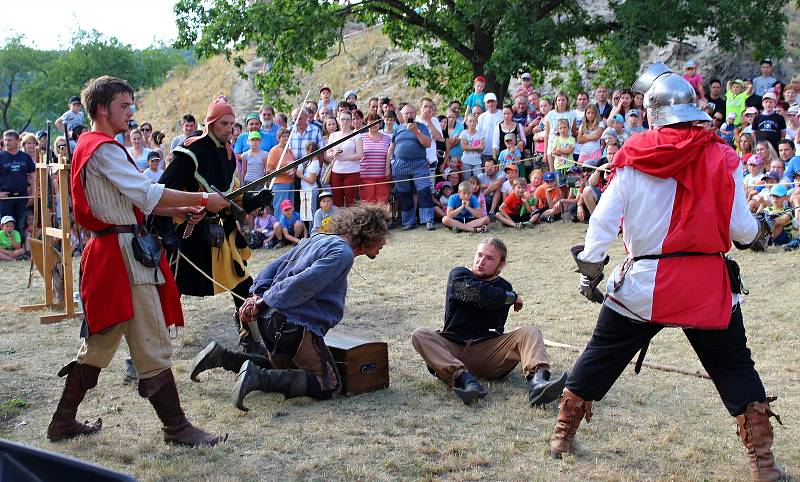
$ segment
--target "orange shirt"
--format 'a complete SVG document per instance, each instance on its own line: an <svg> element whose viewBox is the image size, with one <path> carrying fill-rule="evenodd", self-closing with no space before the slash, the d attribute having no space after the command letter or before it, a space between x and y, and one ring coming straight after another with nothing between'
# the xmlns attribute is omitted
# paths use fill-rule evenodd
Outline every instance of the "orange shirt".
<svg viewBox="0 0 800 482"><path fill-rule="evenodd" d="M534 198L535 196L537 202L536 207L539 209L548 208L547 197L546 199L547 185L544 183L538 187L534 193ZM554 187L550 194L550 200L554 203L561 199L561 193L560 188Z"/></svg>
<svg viewBox="0 0 800 482"><path fill-rule="evenodd" d="M268 174L276 170L280 159L284 149L277 145L270 150L268 155L267 162ZM284 184L294 184L294 176L290 174L285 173L280 175L275 179L275 183ZM281 163L281 167L285 166L295 160L292 150L288 147Z"/></svg>

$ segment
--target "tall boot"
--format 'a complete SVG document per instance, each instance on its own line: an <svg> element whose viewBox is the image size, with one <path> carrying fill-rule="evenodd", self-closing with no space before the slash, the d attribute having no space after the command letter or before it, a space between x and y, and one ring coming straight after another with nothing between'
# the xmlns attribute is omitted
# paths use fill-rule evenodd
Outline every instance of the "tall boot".
<svg viewBox="0 0 800 482"><path fill-rule="evenodd" d="M80 422L76 420L77 408L84 398L87 391L97 385L100 369L73 361L61 369L59 376L67 375L63 392L60 400L47 430L47 438L53 441L68 439L81 434L92 434L98 432L102 425L102 421L99 417L94 423L88 422Z"/></svg>
<svg viewBox="0 0 800 482"><path fill-rule="evenodd" d="M138 389L141 396L149 400L163 424L164 442L190 446L206 445L212 446L226 440L228 435L215 436L193 426L186 418L181 406L172 371L168 369L154 377L146 379L140 379Z"/></svg>
<svg viewBox="0 0 800 482"><path fill-rule="evenodd" d="M259 367L269 369L273 366L266 357L258 355L234 352L226 349L215 341L213 341L195 356L190 373L190 379L196 382L200 380L196 377L204 371L214 368L223 368L228 371L238 372L244 362L251 360Z"/></svg>
<svg viewBox="0 0 800 482"><path fill-rule="evenodd" d="M746 449L749 459L752 480L756 482L776 481L785 479L786 475L782 468L776 463L771 449L773 441L773 429L768 418L773 417L782 425L780 417L770 410L769 402L776 398L769 398L764 402L751 402L744 413L735 417L738 426L737 433Z"/></svg>
<svg viewBox="0 0 800 482"><path fill-rule="evenodd" d="M455 377L452 391L462 400L465 405L469 405L475 402L476 400L485 398L489 393L470 372L463 370L459 375Z"/></svg>
<svg viewBox="0 0 800 482"><path fill-rule="evenodd" d="M574 438L581 421L584 417L589 423L592 416L592 402L584 400L566 388L565 388L559 402L559 411L557 423L550 441L550 451L551 457L557 459L561 458L562 453L571 453L574 448Z"/></svg>
<svg viewBox="0 0 800 482"><path fill-rule="evenodd" d="M248 393L257 390L270 393L282 393L286 399L305 396L307 392L307 386L306 371L301 369L284 370L280 369L265 369L257 367L252 361L248 360L241 367L232 394L232 402L239 409L243 411L250 411L243 403L244 399Z"/></svg>
<svg viewBox="0 0 800 482"><path fill-rule="evenodd" d="M529 390L528 395L529 402L531 406L542 406L558 398L565 386L567 378L567 374L563 372L560 377L553 379L549 370L545 369L538 369L532 374L528 375L527 380Z"/></svg>

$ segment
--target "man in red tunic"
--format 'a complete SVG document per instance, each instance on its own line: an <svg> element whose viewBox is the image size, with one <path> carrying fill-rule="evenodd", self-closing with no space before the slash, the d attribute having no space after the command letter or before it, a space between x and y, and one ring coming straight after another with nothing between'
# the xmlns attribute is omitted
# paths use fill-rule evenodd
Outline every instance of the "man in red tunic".
<svg viewBox="0 0 800 482"><path fill-rule="evenodd" d="M167 326L184 324L177 287L158 245L147 255L133 248L135 233L139 232L143 216L150 213L180 217L192 212L195 222L202 217L202 208L215 213L229 204L224 197L214 193L189 193L166 189L163 184L151 184L148 178L139 172L124 147L114 140L114 136L128 130L128 121L132 118L133 90L126 81L105 76L90 82L82 93L82 101L93 121L93 132L83 135L74 154L71 172L71 183L75 220L92 235L83 252L81 262L82 277L80 289L89 333L79 351L76 359L61 369L58 376L67 376L63 393L47 431L47 437L54 441L97 432L101 429L102 421L82 423L76 420L77 409L88 390L96 386L100 370L110 363L124 335L139 377L138 393L149 400L162 422L165 441L184 445L217 444L227 437L211 435L191 425L182 411L171 367L172 348Z"/></svg>
<svg viewBox="0 0 800 482"><path fill-rule="evenodd" d="M580 292L590 300L603 304L592 338L575 365L560 400L558 420L549 446L552 457L560 458L562 453L573 451L575 434L582 419L591 419L593 402L602 399L638 351L641 359L650 340L665 326L681 327L713 381L728 412L738 420L738 433L748 453L753 480L778 480L786 475L775 462L772 450L773 434L769 419L773 415L763 385L750 357L739 303L742 290L736 264L724 257L733 243L744 249L770 232L766 219L754 219L747 207L743 190L741 162L735 152L715 134L698 124L711 119L695 106L695 91L687 81L659 62L651 66L635 83L633 91L644 92L651 130L631 137L613 159L612 178L591 218L585 244L571 248L581 274ZM621 227L628 257L611 274L605 298L598 289L609 246L618 236Z"/></svg>

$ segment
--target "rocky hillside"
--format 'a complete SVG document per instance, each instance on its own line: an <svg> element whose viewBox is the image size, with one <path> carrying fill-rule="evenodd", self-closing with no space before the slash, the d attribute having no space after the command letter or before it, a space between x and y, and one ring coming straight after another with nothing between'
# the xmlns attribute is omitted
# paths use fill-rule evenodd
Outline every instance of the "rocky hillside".
<svg viewBox="0 0 800 482"><path fill-rule="evenodd" d="M233 65L220 56L199 62L194 66L177 68L159 88L136 94L142 105L135 117L139 122L150 121L156 129L165 130L168 140L179 131L181 116L189 111L201 120L210 100L221 94L227 95L242 118L246 113L257 109L264 101L251 82L254 74L265 68L263 61L252 54L243 71L246 78L240 76ZM308 90L312 99L318 98L318 90L323 85L328 85L336 98L340 98L346 90L355 89L362 104L371 96L388 96L403 101L412 101L426 94L422 89L409 87L404 75L405 66L420 60L420 52L405 52L391 46L388 38L376 28L361 30L351 25L352 32L347 35L340 55L327 62L320 63L313 73L301 78L301 95L291 102L298 106ZM744 78L757 75L758 64L751 61L748 53L720 55L715 45L706 38L692 37L681 43L672 43L663 48L644 47L640 53L643 62L661 60L678 69L690 58L698 62L705 77ZM792 3L786 8L790 19L787 29L786 56L776 64L776 71L780 79L791 79L800 73L800 13ZM591 72L579 57L577 61L589 87ZM600 12L603 8L602 2L593 2L592 10ZM512 80L511 90L516 86Z"/></svg>

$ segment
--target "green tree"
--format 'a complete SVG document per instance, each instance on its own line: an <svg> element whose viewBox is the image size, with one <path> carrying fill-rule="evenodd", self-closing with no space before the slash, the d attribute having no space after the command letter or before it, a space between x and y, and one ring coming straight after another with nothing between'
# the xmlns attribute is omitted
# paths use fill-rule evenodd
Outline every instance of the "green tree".
<svg viewBox="0 0 800 482"><path fill-rule="evenodd" d="M748 46L756 55L778 56L782 53L785 22L784 1L763 0L756 6L747 0L709 1L673 0L609 0L610 15L591 15L578 0L507 0L503 2L479 0L373 0L351 1L327 0L280 0L262 1L240 0L179 0L175 7L179 32L177 47L194 47L201 56L223 53L240 67L243 63L240 52L254 46L258 55L265 58L271 69L255 80L266 97L278 100L298 93L297 73L312 70L315 61L324 60L336 46L341 51L342 34L348 22L353 20L370 26L379 24L394 45L407 50L419 48L427 57L424 63L410 66L407 70L408 81L448 97L461 97L469 91L473 75L484 75L487 79L487 90L504 96L511 77L528 70L541 79L561 67L561 57L575 52L578 38L605 45L592 53L604 58L608 67L602 74L616 81L630 81L632 57L638 66L637 47L651 43L658 46L693 35L705 35L718 41L721 48L731 52Z"/></svg>
<svg viewBox="0 0 800 482"><path fill-rule="evenodd" d="M27 130L35 116L34 107L27 102L24 93L24 89L37 74L44 74L43 67L51 57L48 53L35 50L22 44L22 37L17 36L8 40L0 50L0 130L14 129L21 131Z"/></svg>

